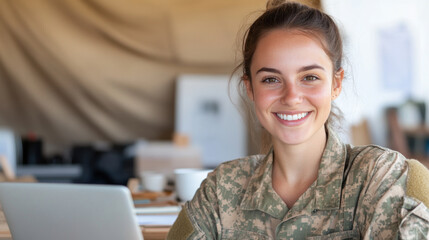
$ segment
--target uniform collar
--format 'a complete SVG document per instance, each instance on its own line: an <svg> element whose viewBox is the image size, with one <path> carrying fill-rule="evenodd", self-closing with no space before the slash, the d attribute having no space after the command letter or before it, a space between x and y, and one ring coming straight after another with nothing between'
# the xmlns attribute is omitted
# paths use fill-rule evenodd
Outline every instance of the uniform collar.
<svg viewBox="0 0 429 240"><path fill-rule="evenodd" d="M345 144L341 142L337 135L328 127L328 139L321 161L318 172L315 194L315 209L319 210L340 209L342 186L344 176L347 154L347 150Z"/></svg>
<svg viewBox="0 0 429 240"><path fill-rule="evenodd" d="M283 201L274 190L272 187L272 174L273 152L272 148L263 160L262 160L260 164L256 169L248 184L247 188L240 206L244 210L259 210L268 214L276 218L281 219L286 213L288 209L286 205Z"/></svg>
<svg viewBox="0 0 429 240"><path fill-rule="evenodd" d="M311 204L300 204L297 202L292 209L301 206L313 206L311 210L327 210L340 208L341 200L341 193L346 157L346 146L341 142L336 134L332 130L328 128L328 137L326 146L323 154L318 172L314 194L308 194L313 197ZM287 206L274 190L272 187L272 176L273 150L272 148L256 169L248 184L240 206L244 210L259 210L281 220L288 211ZM305 209L294 209L300 211Z"/></svg>

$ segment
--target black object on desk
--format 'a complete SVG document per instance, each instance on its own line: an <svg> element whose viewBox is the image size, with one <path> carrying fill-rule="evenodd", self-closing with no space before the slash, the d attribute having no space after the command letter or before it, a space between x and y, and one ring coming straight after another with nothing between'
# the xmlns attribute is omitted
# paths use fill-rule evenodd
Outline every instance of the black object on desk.
<svg viewBox="0 0 429 240"><path fill-rule="evenodd" d="M29 135L23 137L22 140L22 152L23 156L22 161L23 165L32 165L39 164L43 162L43 142L40 138L33 134L27 134Z"/></svg>

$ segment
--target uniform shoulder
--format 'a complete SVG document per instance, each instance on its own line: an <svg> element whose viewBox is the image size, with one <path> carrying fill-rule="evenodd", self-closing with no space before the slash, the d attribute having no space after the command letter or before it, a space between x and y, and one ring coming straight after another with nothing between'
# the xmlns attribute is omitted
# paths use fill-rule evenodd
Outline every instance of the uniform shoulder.
<svg viewBox="0 0 429 240"><path fill-rule="evenodd" d="M349 155L354 156L365 154L366 155L370 154L371 155L376 155L376 156L380 155L384 153L393 152L397 152L388 148L373 144L367 145L354 146L350 144L348 144Z"/></svg>
<svg viewBox="0 0 429 240"><path fill-rule="evenodd" d="M398 163L404 166L406 158L400 153L391 149L387 148L377 145L372 145L358 146L348 145L348 158L356 164L356 163L360 162L368 164L380 162L386 163L389 162L394 163Z"/></svg>
<svg viewBox="0 0 429 240"><path fill-rule="evenodd" d="M356 146L348 145L346 165L346 172L353 176L361 176L362 178L366 178L363 176L372 176L375 174L382 174L388 172L390 168L391 170L396 169L395 173L399 175L403 172L405 172L408 167L406 162L406 158L400 153L396 151L383 147L376 145Z"/></svg>

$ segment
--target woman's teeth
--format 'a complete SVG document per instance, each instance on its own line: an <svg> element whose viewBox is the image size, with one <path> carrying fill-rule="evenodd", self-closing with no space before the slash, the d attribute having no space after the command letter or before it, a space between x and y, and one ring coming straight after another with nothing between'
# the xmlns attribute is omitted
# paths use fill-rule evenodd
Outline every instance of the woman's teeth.
<svg viewBox="0 0 429 240"><path fill-rule="evenodd" d="M290 115L277 113L277 115L280 119L288 121L298 120L302 118L303 118L308 115L308 112L304 113Z"/></svg>

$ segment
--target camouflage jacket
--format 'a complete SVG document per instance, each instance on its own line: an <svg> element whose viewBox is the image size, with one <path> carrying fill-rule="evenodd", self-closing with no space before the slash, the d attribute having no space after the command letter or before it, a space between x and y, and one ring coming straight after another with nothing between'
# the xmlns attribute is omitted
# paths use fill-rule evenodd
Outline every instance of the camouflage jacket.
<svg viewBox="0 0 429 240"><path fill-rule="evenodd" d="M354 147L340 142L336 135L329 130L327 144L322 157L317 179L296 202L290 210L273 189L271 176L273 159L272 151L265 156L258 155L223 163L216 170L209 174L192 200L184 206L193 230L187 239L427 239L429 235L429 210L423 203L406 195L406 184L408 168L404 157L397 152L377 146Z"/></svg>

